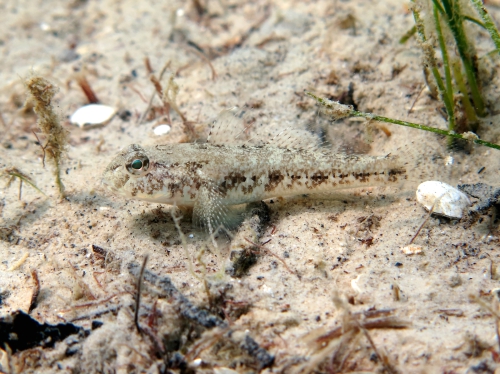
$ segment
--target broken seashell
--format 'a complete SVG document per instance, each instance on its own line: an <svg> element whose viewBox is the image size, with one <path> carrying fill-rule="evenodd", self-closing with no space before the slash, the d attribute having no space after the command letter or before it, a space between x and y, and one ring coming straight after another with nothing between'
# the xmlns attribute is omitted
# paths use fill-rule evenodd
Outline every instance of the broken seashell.
<svg viewBox="0 0 500 374"><path fill-rule="evenodd" d="M164 135L170 132L171 128L172 127L166 124L162 124L157 126L153 129L154 134L158 136Z"/></svg>
<svg viewBox="0 0 500 374"><path fill-rule="evenodd" d="M469 198L462 192L448 184L438 181L426 181L419 185L416 192L417 201L421 204L428 210L434 213L448 217L458 219L462 218L464 209L471 204Z"/></svg>
<svg viewBox="0 0 500 374"><path fill-rule="evenodd" d="M100 104L91 104L78 108L70 117L70 122L83 128L104 125L109 122L116 112L116 109L112 107Z"/></svg>
<svg viewBox="0 0 500 374"><path fill-rule="evenodd" d="M401 252L407 255L411 255L418 254L422 253L422 247L418 245L411 245L411 244L401 248Z"/></svg>

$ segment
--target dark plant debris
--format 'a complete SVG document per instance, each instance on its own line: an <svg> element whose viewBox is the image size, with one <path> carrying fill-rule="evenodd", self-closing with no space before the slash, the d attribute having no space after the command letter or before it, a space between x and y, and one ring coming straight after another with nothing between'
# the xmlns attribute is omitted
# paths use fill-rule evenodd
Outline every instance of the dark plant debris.
<svg viewBox="0 0 500 374"><path fill-rule="evenodd" d="M169 277L161 277L147 270L143 270L143 277L144 281L160 290L160 297L164 297L168 299L175 305L178 310L180 315L195 326L207 329L219 328L215 332L217 339L224 337L226 339L231 341L248 354L255 362L255 366L260 370L272 366L274 362L274 356L258 345L258 343L248 334L242 334L230 328L229 323L224 320L220 317L207 310L197 307L178 290L172 282ZM169 358L168 367L181 367L185 365L185 361L179 352L168 353ZM129 273L135 277L139 277L141 272L141 266L136 263L130 263L128 266ZM141 330L145 331L151 338L156 343L156 337L141 326ZM168 352L161 352L163 347L159 344L154 344L159 351L165 355ZM171 361L176 357L175 363Z"/></svg>
<svg viewBox="0 0 500 374"><path fill-rule="evenodd" d="M41 324L30 316L22 311L16 311L10 315L0 319L0 344L2 347L9 346L13 353L36 347L53 347L55 343L62 340L71 335L78 333L84 329L71 323L63 323L55 325L45 324Z"/></svg>
<svg viewBox="0 0 500 374"><path fill-rule="evenodd" d="M496 187L488 185L484 183L477 183L475 184L464 184L458 185L458 189L464 192L470 196L478 199L478 202L472 206L469 212L470 215L475 215L484 213L495 205L497 209L500 208L500 187Z"/></svg>

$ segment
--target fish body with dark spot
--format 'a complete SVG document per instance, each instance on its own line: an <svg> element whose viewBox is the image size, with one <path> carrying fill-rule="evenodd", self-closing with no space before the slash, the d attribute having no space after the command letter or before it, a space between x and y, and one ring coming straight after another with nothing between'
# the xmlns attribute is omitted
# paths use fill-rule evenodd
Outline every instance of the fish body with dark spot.
<svg viewBox="0 0 500 374"><path fill-rule="evenodd" d="M291 148L268 144L260 146L201 143L185 143L144 147L132 144L119 153L106 169L103 181L112 191L127 198L194 208L194 219L199 219L204 226L213 227L223 224L226 206L254 202L271 198L307 194L332 193L344 188L367 187L390 184L406 178L406 173L392 156L379 157L333 153L322 148L313 149ZM134 162L142 168L133 169Z"/></svg>

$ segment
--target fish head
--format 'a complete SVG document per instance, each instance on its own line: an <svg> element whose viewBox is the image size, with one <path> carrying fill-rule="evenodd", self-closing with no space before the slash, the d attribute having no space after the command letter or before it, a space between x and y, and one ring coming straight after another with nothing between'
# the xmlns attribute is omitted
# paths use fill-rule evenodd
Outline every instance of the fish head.
<svg viewBox="0 0 500 374"><path fill-rule="evenodd" d="M171 187L179 184L181 171L176 172L168 160L164 160L165 156L159 163L158 156L158 151L150 147L143 147L136 144L132 144L120 151L105 169L102 179L102 184L108 188L113 194L132 199L163 203L175 203L175 190ZM163 155L170 153L164 150Z"/></svg>

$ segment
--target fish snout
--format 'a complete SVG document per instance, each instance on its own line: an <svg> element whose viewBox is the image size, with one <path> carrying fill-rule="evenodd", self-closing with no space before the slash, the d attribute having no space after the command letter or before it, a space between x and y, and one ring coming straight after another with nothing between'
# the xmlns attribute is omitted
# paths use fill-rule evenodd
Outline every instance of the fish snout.
<svg viewBox="0 0 500 374"><path fill-rule="evenodd" d="M106 168L102 176L101 180L101 184L111 191L115 192L119 192L123 188L130 177L124 167L123 163L114 161Z"/></svg>

